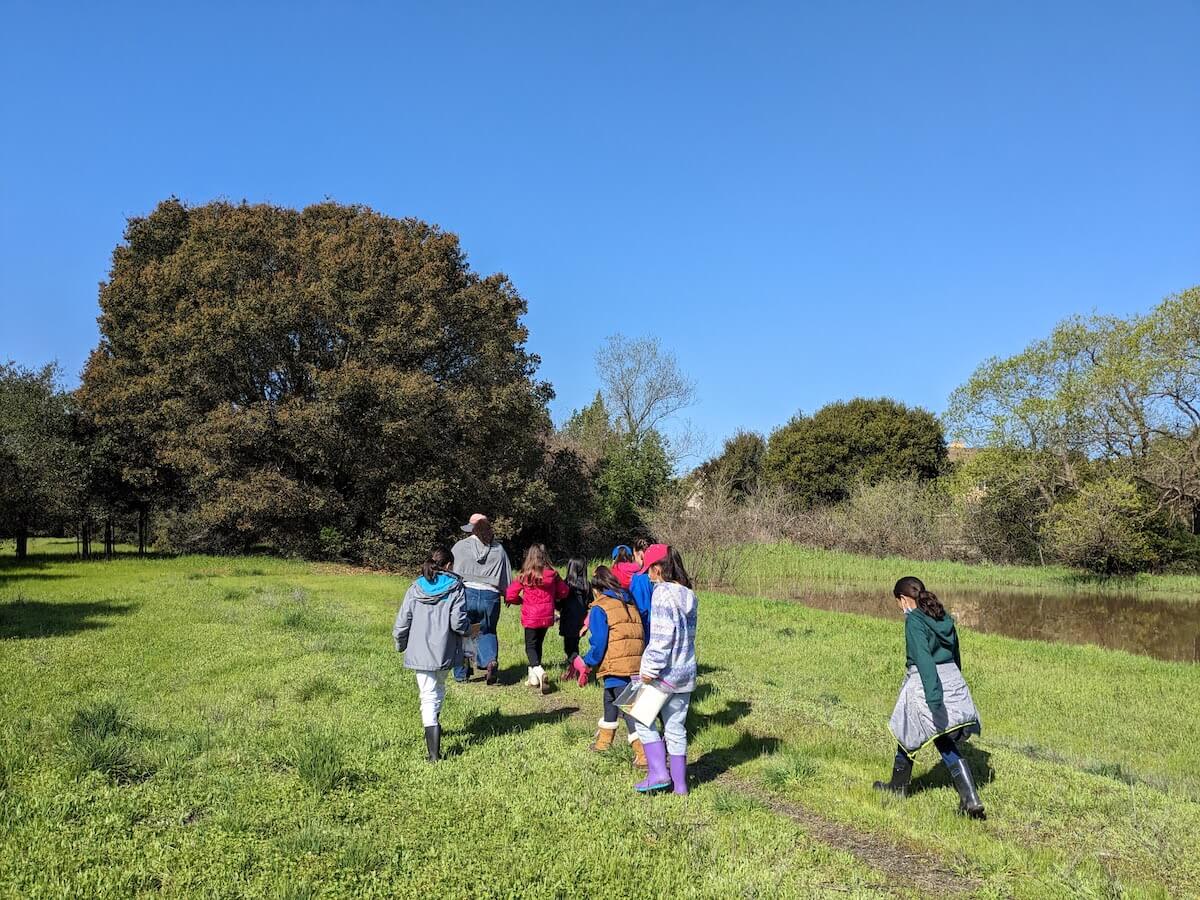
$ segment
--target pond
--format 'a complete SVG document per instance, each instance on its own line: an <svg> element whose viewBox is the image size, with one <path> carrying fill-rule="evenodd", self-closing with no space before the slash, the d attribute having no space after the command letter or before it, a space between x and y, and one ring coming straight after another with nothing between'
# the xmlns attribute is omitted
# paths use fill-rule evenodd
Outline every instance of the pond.
<svg viewBox="0 0 1200 900"><path fill-rule="evenodd" d="M1171 661L1200 662L1200 602L1145 600L1116 596L1076 595L1042 596L1030 594L965 591L939 593L939 597L958 623L969 629L1024 639L1095 645ZM817 609L862 614L898 620L902 617L894 600L885 592L835 591L804 586L783 593L787 598Z"/></svg>

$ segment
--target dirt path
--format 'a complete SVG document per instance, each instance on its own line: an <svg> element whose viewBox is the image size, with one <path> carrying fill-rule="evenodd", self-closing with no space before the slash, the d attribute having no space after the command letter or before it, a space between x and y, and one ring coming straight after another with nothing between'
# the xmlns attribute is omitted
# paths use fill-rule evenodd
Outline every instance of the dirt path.
<svg viewBox="0 0 1200 900"><path fill-rule="evenodd" d="M936 897L969 894L979 887L978 881L958 874L936 856L830 820L805 807L779 798L766 789L727 770L716 775L711 781L759 802L776 814L787 818L801 827L812 838L825 845L851 854L884 876L889 888L900 894L910 894L915 891L922 896ZM577 704L563 701L558 691L551 695L537 698L543 711L552 712L576 708ZM593 713L578 710L569 717L590 721Z"/></svg>

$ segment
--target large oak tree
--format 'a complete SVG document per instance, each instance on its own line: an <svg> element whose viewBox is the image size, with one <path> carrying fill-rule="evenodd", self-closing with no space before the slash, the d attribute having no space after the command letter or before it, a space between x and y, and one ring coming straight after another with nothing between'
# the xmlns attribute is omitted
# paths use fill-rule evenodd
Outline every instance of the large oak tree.
<svg viewBox="0 0 1200 900"><path fill-rule="evenodd" d="M334 554L386 562L417 555L465 513L484 509L509 528L518 527L554 500L542 479L551 387L535 378L538 358L526 351L525 302L503 274L481 276L470 269L456 236L419 220L389 218L364 207L325 202L300 211L274 206L217 202L191 207L171 198L143 218L131 219L100 295L100 344L88 361L79 395L84 410L106 435L122 477L159 506L165 542L176 547L240 550L261 542L289 552Z"/></svg>

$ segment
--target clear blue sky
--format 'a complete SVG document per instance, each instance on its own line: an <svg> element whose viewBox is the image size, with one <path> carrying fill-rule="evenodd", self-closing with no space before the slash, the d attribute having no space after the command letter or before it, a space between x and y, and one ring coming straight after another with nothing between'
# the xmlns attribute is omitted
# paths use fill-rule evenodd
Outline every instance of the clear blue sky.
<svg viewBox="0 0 1200 900"><path fill-rule="evenodd" d="M302 206L326 197L429 220L457 233L478 271L506 271L529 302L530 343L559 394L552 409L559 420L596 390L591 353L607 333L657 333L698 382L701 402L690 415L715 443L740 426L767 431L797 412L856 395L888 395L941 412L949 392L989 355L1012 353L1071 313L1139 311L1200 280L1200 7L1196 2L914 3L421 3L60 4L4 1L0 54L3 130L0 146L0 355L29 365L57 357L73 380L96 339L96 293L127 216L143 214L171 193L197 205L217 197Z"/></svg>

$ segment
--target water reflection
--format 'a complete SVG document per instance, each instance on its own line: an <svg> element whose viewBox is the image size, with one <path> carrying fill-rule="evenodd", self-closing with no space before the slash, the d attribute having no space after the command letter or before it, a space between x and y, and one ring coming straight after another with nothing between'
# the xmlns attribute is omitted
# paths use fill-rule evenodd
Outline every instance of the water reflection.
<svg viewBox="0 0 1200 900"><path fill-rule="evenodd" d="M968 628L1012 637L1078 644L1091 644L1166 660L1200 662L1200 603L1147 600L1108 596L1044 596L992 592L946 591L938 594L957 622ZM898 619L902 616L888 592L834 591L807 586L794 588L786 593L789 598L818 609Z"/></svg>

